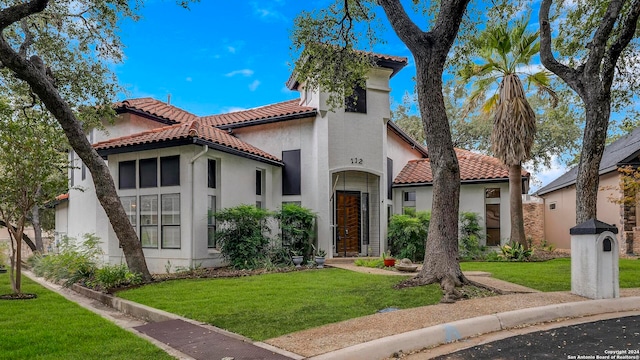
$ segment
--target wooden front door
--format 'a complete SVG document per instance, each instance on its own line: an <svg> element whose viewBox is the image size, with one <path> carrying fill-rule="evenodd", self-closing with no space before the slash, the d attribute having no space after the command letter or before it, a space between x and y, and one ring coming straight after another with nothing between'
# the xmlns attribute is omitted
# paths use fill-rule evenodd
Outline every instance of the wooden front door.
<svg viewBox="0 0 640 360"><path fill-rule="evenodd" d="M336 250L339 256L357 256L360 252L361 225L360 216L360 208L361 196L360 192L338 191L336 193L337 200L336 205L337 229L337 235Z"/></svg>

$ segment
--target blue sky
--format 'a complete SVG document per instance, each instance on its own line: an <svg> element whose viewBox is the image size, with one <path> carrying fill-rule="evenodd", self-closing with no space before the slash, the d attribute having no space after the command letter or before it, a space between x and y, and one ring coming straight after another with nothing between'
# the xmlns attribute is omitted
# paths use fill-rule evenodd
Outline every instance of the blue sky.
<svg viewBox="0 0 640 360"><path fill-rule="evenodd" d="M170 93L172 104L198 115L209 115L245 109L297 98L299 93L287 90L285 84L291 73L290 63L295 60L290 50L290 34L295 16L303 10L309 11L328 4L330 0L213 1L205 0L191 5L189 10L182 9L172 0L149 0L141 11L142 18L136 22L129 21L122 24L121 36L125 46L125 62L116 66L115 71L126 92L121 98L151 97L165 101ZM405 92L413 93L415 69L410 53L386 23L385 32L380 36L387 42L376 46L375 51L380 53L407 57L410 63L391 80L392 102L400 102ZM552 168L534 175L543 186L565 171L564 167L557 164Z"/></svg>

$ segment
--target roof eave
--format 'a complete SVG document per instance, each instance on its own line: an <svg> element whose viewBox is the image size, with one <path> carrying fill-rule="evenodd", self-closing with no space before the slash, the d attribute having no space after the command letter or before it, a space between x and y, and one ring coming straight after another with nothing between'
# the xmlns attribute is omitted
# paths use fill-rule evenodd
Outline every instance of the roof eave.
<svg viewBox="0 0 640 360"><path fill-rule="evenodd" d="M244 122L240 122L215 126L215 127L219 129L224 130L247 127L267 124L279 122L299 119L317 117L317 111L316 109L302 113L290 114L262 119L253 120Z"/></svg>
<svg viewBox="0 0 640 360"><path fill-rule="evenodd" d="M267 158L254 154L246 152L219 144L200 138L193 138L193 144L203 145L207 145L209 148L223 152L253 160L272 165L281 167L285 166L283 162Z"/></svg>
<svg viewBox="0 0 640 360"><path fill-rule="evenodd" d="M461 180L461 184L468 184L489 183L500 183L507 182L510 180L507 178L498 178L494 179L481 179ZM417 183L393 183L392 188L412 187L427 186L433 186L433 182L421 182Z"/></svg>
<svg viewBox="0 0 640 360"><path fill-rule="evenodd" d="M168 119L153 115L149 113L139 110L131 108L125 107L119 107L115 109L116 114L131 113L144 118L168 125L172 125L179 124L180 122L173 120Z"/></svg>
<svg viewBox="0 0 640 360"><path fill-rule="evenodd" d="M420 144L410 136L407 134L390 119L387 123L391 130L399 136L406 142L410 145L412 145L412 148L416 150L422 154L426 158L428 158L428 153L421 144Z"/></svg>

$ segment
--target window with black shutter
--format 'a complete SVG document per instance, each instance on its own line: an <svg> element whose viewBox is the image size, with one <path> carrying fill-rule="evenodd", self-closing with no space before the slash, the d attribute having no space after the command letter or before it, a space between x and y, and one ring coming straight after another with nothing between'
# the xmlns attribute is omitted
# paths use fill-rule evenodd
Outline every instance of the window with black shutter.
<svg viewBox="0 0 640 360"><path fill-rule="evenodd" d="M136 160L128 161L119 162L119 189L136 189Z"/></svg>
<svg viewBox="0 0 640 360"><path fill-rule="evenodd" d="M169 157L160 157L161 175L161 186L180 186L180 156L171 156Z"/></svg>
<svg viewBox="0 0 640 360"><path fill-rule="evenodd" d="M139 187L144 188L157 187L157 158L150 158L148 159L143 159L139 160Z"/></svg>
<svg viewBox="0 0 640 360"><path fill-rule="evenodd" d="M282 190L282 195L301 195L301 151L299 150L282 151L282 158L284 165L283 171Z"/></svg>
<svg viewBox="0 0 640 360"><path fill-rule="evenodd" d="M366 114L367 112L366 89L359 85L358 84L354 90L352 95L345 98L345 111L348 112L361 113Z"/></svg>

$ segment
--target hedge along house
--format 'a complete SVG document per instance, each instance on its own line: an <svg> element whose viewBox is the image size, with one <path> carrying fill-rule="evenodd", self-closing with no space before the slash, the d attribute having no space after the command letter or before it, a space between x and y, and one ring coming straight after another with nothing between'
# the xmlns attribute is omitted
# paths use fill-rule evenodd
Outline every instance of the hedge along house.
<svg viewBox="0 0 640 360"><path fill-rule="evenodd" d="M640 254L640 229L637 214L640 198L636 197L635 203L621 204L615 202L624 196L620 186L621 174L617 171L621 167L630 166L636 169L640 166L640 128L636 128L630 133L607 145L604 150L599 169L599 187L597 201L597 219L620 228L620 252L624 254ZM569 229L576 225L576 188L577 166L538 190L535 194L544 199L544 234L547 241L562 249L569 249L571 244Z"/></svg>
<svg viewBox="0 0 640 360"><path fill-rule="evenodd" d="M404 179L404 175L419 164L420 171L430 173L427 150L390 121L389 80L408 63L406 58L376 54L377 67L371 70L365 87L356 89L357 101L332 112L326 104L327 93L304 88L303 84L291 79L286 86L301 93L298 99L232 113L199 117L165 103L148 98L128 100L115 104L119 117L114 124L105 124L106 132L94 130L87 135L108 164L123 204L141 240L150 270L163 273L165 266L216 266L224 263L214 233L217 225L210 212L243 204L250 204L276 211L283 203L295 202L317 213L317 247L326 251L329 257L378 256L386 249L387 219L410 204L401 200L413 191L417 210L430 210L431 183L428 176ZM102 239L106 260L112 263L124 261L117 239L96 199L89 174L81 163L71 173L71 188L68 199L57 206L56 230L58 234L79 237L85 233L94 233ZM499 225L490 228L498 239L508 236L508 173L495 159L459 150L466 160L461 162L462 174L470 174L465 180L461 209L473 211L485 217L486 203L499 204ZM501 176L484 170L489 168L500 171ZM84 191L75 190L73 185L83 187ZM77 162L72 152L71 161Z"/></svg>

